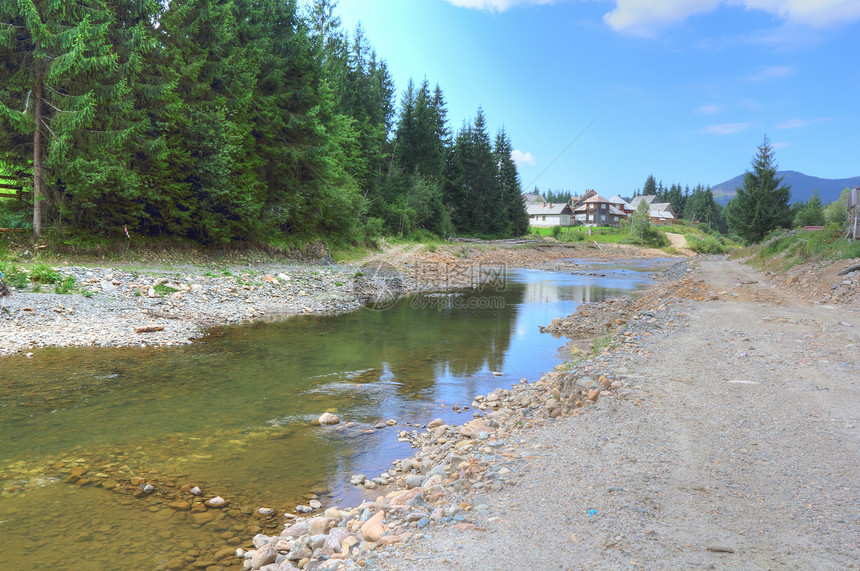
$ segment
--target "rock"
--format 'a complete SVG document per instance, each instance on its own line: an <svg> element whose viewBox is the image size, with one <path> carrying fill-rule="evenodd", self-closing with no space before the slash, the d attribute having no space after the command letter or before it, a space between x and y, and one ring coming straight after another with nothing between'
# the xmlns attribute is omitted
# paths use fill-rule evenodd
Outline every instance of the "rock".
<svg viewBox="0 0 860 571"><path fill-rule="evenodd" d="M218 550L213 555L214 559L219 561L226 558L236 556L236 549L231 546L225 547Z"/></svg>
<svg viewBox="0 0 860 571"><path fill-rule="evenodd" d="M310 500L308 506L315 510L316 510L321 508L322 506L321 502L318 502L320 501L313 499L315 500Z"/></svg>
<svg viewBox="0 0 860 571"><path fill-rule="evenodd" d="M257 510L259 514L264 516L268 516L273 514L275 510L271 508L262 507Z"/></svg>
<svg viewBox="0 0 860 571"><path fill-rule="evenodd" d="M135 329L135 332L139 334L142 333L159 332L164 330L164 326L143 326Z"/></svg>
<svg viewBox="0 0 860 571"><path fill-rule="evenodd" d="M349 532L345 528L337 527L332 529L326 538L322 549L330 549L336 553L341 552L343 540L350 536Z"/></svg>
<svg viewBox="0 0 860 571"><path fill-rule="evenodd" d="M207 506L215 508L219 508L225 506L228 502L220 496L215 497L210 499L205 502Z"/></svg>
<svg viewBox="0 0 860 571"><path fill-rule="evenodd" d="M329 425L335 425L340 423L340 419L334 414L326 412L320 416L318 420L319 424L324 426Z"/></svg>
<svg viewBox="0 0 860 571"><path fill-rule="evenodd" d="M340 511L336 507L332 507L327 509L324 513L324 517L331 519L336 520L340 519L341 517Z"/></svg>
<svg viewBox="0 0 860 571"><path fill-rule="evenodd" d="M595 401L596 401L599 396L599 390L597 389L590 389L588 393L588 400Z"/></svg>
<svg viewBox="0 0 860 571"><path fill-rule="evenodd" d="M183 500L179 500L169 503L168 506L172 509L178 511L191 511L191 506L190 502Z"/></svg>
<svg viewBox="0 0 860 571"><path fill-rule="evenodd" d="M310 513L314 511L310 506L302 505L298 505L295 510L296 512L301 513Z"/></svg>
<svg viewBox="0 0 860 571"><path fill-rule="evenodd" d="M286 539L294 539L299 537L308 533L309 529L309 525L308 521L301 521L289 526L282 532L281 531L280 537Z"/></svg>
<svg viewBox="0 0 860 571"><path fill-rule="evenodd" d="M707 550L709 551L721 553L735 553L735 549L731 547L723 545L716 544L712 544L707 546Z"/></svg>
<svg viewBox="0 0 860 571"><path fill-rule="evenodd" d="M202 492L200 488L197 486L193 486L188 492L196 496L200 495Z"/></svg>
<svg viewBox="0 0 860 571"><path fill-rule="evenodd" d="M316 517L308 520L308 535L313 536L321 535L325 533L328 527L330 520L324 517Z"/></svg>
<svg viewBox="0 0 860 571"><path fill-rule="evenodd" d="M215 516L212 512L199 512L197 513L192 513L190 517L193 522L199 525L204 525L214 520Z"/></svg>
<svg viewBox="0 0 860 571"><path fill-rule="evenodd" d="M433 429L445 425L445 421L440 418L438 418L428 423L428 428Z"/></svg>
<svg viewBox="0 0 860 571"><path fill-rule="evenodd" d="M352 485L359 485L363 484L366 480L366 476L361 474L357 474L352 476L351 475L350 482Z"/></svg>
<svg viewBox="0 0 860 571"><path fill-rule="evenodd" d="M414 474L416 475L411 475L405 478L405 484L407 489L420 488L423 484L425 480L425 476L420 474Z"/></svg>
<svg viewBox="0 0 860 571"><path fill-rule="evenodd" d="M148 494L154 491L154 486L150 485L152 484L147 484L142 487L142 489L143 491Z"/></svg>
<svg viewBox="0 0 860 571"><path fill-rule="evenodd" d="M380 509L369 519L362 525L360 530L361 536L365 541L372 542L378 541L383 535L385 530L384 523L384 512Z"/></svg>
<svg viewBox="0 0 860 571"><path fill-rule="evenodd" d="M253 557L250 560L251 569L258 569L264 565L274 563L277 555L277 552L274 544L268 543L257 550Z"/></svg>

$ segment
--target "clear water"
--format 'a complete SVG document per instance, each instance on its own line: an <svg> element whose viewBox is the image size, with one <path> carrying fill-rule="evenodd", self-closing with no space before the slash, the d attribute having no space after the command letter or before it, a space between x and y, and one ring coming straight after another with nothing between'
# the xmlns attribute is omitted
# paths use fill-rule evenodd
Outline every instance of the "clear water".
<svg viewBox="0 0 860 571"><path fill-rule="evenodd" d="M186 347L165 349L46 349L32 357L0 360L0 568L105 569L156 569L183 557L190 569L219 550L244 543L259 529L281 529L283 518L252 515L260 506L288 512L315 492L324 504L342 506L361 501L358 491L347 484L350 474L379 475L396 458L412 456L409 444L397 442L398 433L438 417L461 424L471 417L454 412L451 405L469 405L475 396L528 379L533 381L560 362L560 340L539 333L539 326L572 312L579 303L624 295L648 283L647 271L656 265L631 264L603 276L508 270L506 287L456 295L406 298L385 311L362 310L338 316L300 316L277 322L214 330L205 340ZM231 502L212 522L168 506L173 501L192 498L186 488L199 485L205 499L219 494ZM323 428L310 423L324 411L334 412L353 427ZM157 491L145 497L134 497L141 481L153 484ZM78 482L65 481L75 466L87 469ZM396 419L394 427L374 429L376 422ZM99 485L107 480L117 484L114 490Z"/></svg>

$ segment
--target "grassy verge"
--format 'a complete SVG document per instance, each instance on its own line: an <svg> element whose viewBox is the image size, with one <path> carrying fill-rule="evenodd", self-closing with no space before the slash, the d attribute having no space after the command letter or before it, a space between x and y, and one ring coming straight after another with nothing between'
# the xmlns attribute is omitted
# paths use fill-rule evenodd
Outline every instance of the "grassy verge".
<svg viewBox="0 0 860 571"><path fill-rule="evenodd" d="M798 264L813 261L838 260L860 258L860 241L844 239L844 230L836 224L830 224L820 230L776 231L759 244L751 246L739 252L739 256L752 256L751 263L763 268L785 271Z"/></svg>

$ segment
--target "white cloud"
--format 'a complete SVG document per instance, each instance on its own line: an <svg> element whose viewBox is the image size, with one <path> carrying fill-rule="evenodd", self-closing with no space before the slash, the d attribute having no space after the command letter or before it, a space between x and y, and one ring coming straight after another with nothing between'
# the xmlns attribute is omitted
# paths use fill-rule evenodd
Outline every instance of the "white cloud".
<svg viewBox="0 0 860 571"><path fill-rule="evenodd" d="M714 104L709 104L707 105L703 105L695 109L694 112L698 114L707 115L713 115L717 113L721 110L721 106Z"/></svg>
<svg viewBox="0 0 860 571"><path fill-rule="evenodd" d="M748 123L727 123L725 124L711 125L704 128L703 131L708 134L721 135L727 135L739 133L753 126Z"/></svg>
<svg viewBox="0 0 860 571"><path fill-rule="evenodd" d="M806 120L798 118L790 118L776 125L775 129L781 130L785 130L802 128L811 125L823 122L826 119L816 119Z"/></svg>
<svg viewBox="0 0 860 571"><path fill-rule="evenodd" d="M553 3L557 0L445 0L455 6L467 8L497 12L503 12L509 9L524 5L540 5Z"/></svg>
<svg viewBox="0 0 860 571"><path fill-rule="evenodd" d="M653 36L660 27L682 21L693 15L709 13L721 6L738 6L750 10L762 10L790 23L816 28L823 28L851 22L860 19L860 3L856 0L616 0L616 8L604 16L604 20L614 31L642 36ZM494 0L501 3L515 0ZM448 0L462 2L468 0Z"/></svg>
<svg viewBox="0 0 860 571"><path fill-rule="evenodd" d="M754 82L760 82L778 79L788 77L794 74L795 72L793 68L789 66L771 66L769 67L762 68L754 74L747 76L747 80Z"/></svg>
<svg viewBox="0 0 860 571"><path fill-rule="evenodd" d="M529 166L534 166L536 163L536 157L529 152L524 153L518 149L514 149L511 154L511 159L515 162L518 167Z"/></svg>

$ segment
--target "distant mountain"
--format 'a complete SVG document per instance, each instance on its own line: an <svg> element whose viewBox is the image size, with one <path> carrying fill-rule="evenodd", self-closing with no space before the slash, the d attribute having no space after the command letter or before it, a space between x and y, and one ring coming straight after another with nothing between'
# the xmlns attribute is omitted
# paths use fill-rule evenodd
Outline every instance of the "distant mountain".
<svg viewBox="0 0 860 571"><path fill-rule="evenodd" d="M824 204L831 202L838 199L843 189L853 186L860 186L860 176L846 179L827 179L810 176L796 171L778 171L777 175L783 177L783 184L791 185L791 202L807 201L812 197L815 190L819 191L819 196ZM715 200L725 206L735 195L735 189L743 184L743 174L711 187Z"/></svg>

